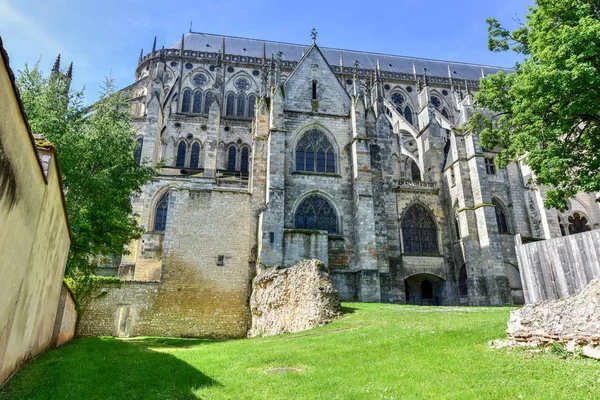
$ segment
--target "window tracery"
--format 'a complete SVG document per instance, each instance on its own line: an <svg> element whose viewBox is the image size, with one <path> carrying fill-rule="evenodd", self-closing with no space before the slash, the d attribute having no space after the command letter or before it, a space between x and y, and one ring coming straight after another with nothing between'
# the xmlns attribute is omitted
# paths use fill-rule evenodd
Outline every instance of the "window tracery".
<svg viewBox="0 0 600 400"><path fill-rule="evenodd" d="M326 231L330 234L336 234L338 230L337 227L337 214L335 210L331 205L324 197L317 195L311 195L302 201L296 211L295 218L295 227L298 229L313 229Z"/></svg>
<svg viewBox="0 0 600 400"><path fill-rule="evenodd" d="M236 169L237 150L235 146L230 146L228 150L228 155L227 170L230 171L235 171Z"/></svg>
<svg viewBox="0 0 600 400"><path fill-rule="evenodd" d="M200 149L200 145L197 141L192 144L191 151L190 164L190 168L199 168Z"/></svg>
<svg viewBox="0 0 600 400"><path fill-rule="evenodd" d="M166 227L166 222L168 210L168 205L169 193L168 191L162 195L156 204L154 220L154 231L164 232Z"/></svg>
<svg viewBox="0 0 600 400"><path fill-rule="evenodd" d="M202 112L202 100L203 96L202 91L198 90L199 91L194 92L193 101L192 112L194 113L198 113L198 114Z"/></svg>
<svg viewBox="0 0 600 400"><path fill-rule="evenodd" d="M134 157L137 164L140 164L141 162L141 158L143 146L143 138L138 138L136 141L136 145L134 153Z"/></svg>
<svg viewBox="0 0 600 400"><path fill-rule="evenodd" d="M296 146L296 171L301 171L327 173L335 173L335 156L333 146L325 134L321 131L317 129L312 129L304 134Z"/></svg>
<svg viewBox="0 0 600 400"><path fill-rule="evenodd" d="M402 231L404 250L405 253L414 254L438 254L437 228L433 219L428 211L422 205L415 204L406 211L402 220Z"/></svg>
<svg viewBox="0 0 600 400"><path fill-rule="evenodd" d="M186 88L183 92L182 101L181 112L184 113L188 113L190 112L191 100L191 90L187 89Z"/></svg>
<svg viewBox="0 0 600 400"><path fill-rule="evenodd" d="M185 163L187 148L187 146L185 142L181 141L178 145L177 149L176 166L176 167L181 169L185 167Z"/></svg>
<svg viewBox="0 0 600 400"><path fill-rule="evenodd" d="M226 98L226 116L231 117L235 116L234 115L234 107L235 97L233 93L229 93Z"/></svg>
<svg viewBox="0 0 600 400"><path fill-rule="evenodd" d="M509 233L509 229L508 225L506 212L503 205L496 199L492 199L492 204L494 205L495 211L496 220L498 227L499 233Z"/></svg>

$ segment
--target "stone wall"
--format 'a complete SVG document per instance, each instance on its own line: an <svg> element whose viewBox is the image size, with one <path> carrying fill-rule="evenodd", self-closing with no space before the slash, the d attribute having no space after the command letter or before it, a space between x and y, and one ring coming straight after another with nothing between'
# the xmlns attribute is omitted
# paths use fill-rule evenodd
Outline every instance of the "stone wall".
<svg viewBox="0 0 600 400"><path fill-rule="evenodd" d="M0 207L0 273L2 277L0 287L0 386L21 363L45 350L51 342L64 271L70 243L70 237L58 167L55 154L49 145L43 152L44 167L40 162L38 152L23 111L8 63L8 58L0 43L0 116Z"/></svg>
<svg viewBox="0 0 600 400"><path fill-rule="evenodd" d="M256 226L251 211L251 199L249 193L223 190L199 190L175 188L170 192L167 224L163 244L163 264L160 282L141 282L131 281L107 284L96 293L93 300L83 307L77 333L82 336L97 335L132 336L143 335L194 337L245 337L249 324L249 307L250 285L254 268L252 246L250 242L251 232Z"/></svg>
<svg viewBox="0 0 600 400"><path fill-rule="evenodd" d="M542 300L558 299L575 295L581 292L592 279L600 277L600 229L548 240L524 243L520 235L516 235L516 250L520 268L520 274L526 303L532 303Z"/></svg>
<svg viewBox="0 0 600 400"><path fill-rule="evenodd" d="M77 319L76 303L73 294L65 283L63 283L60 296L54 328L52 343L55 346L59 346L69 341L74 337Z"/></svg>

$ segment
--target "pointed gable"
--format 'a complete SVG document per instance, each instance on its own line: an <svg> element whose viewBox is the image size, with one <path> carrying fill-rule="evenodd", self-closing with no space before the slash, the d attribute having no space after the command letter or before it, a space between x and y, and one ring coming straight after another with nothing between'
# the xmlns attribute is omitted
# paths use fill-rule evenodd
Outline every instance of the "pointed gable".
<svg viewBox="0 0 600 400"><path fill-rule="evenodd" d="M316 111L321 114L329 114L345 116L349 114L351 102L349 95L340 83L322 53L316 45L312 45L288 78L284 86L285 94L285 110L305 112ZM313 99L313 81L316 85L316 103Z"/></svg>

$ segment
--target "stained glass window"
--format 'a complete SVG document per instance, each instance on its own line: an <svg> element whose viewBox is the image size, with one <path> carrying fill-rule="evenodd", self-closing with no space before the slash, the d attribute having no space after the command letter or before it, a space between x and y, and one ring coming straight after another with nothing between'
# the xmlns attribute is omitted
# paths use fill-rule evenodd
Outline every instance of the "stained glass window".
<svg viewBox="0 0 600 400"><path fill-rule="evenodd" d="M396 93L398 92L391 94L391 99L394 104L399 105L403 104L405 100L403 95L400 93Z"/></svg>
<svg viewBox="0 0 600 400"><path fill-rule="evenodd" d="M335 173L335 158L333 146L324 133L317 129L313 129L305 133L297 144L296 151L296 171L319 172Z"/></svg>
<svg viewBox="0 0 600 400"><path fill-rule="evenodd" d="M235 97L233 93L229 93L226 98L226 116L234 116L234 105Z"/></svg>
<svg viewBox="0 0 600 400"><path fill-rule="evenodd" d="M250 95L248 98L248 117L253 118L254 118L255 110L256 97L254 95Z"/></svg>
<svg viewBox="0 0 600 400"><path fill-rule="evenodd" d="M509 231L508 229L507 218L505 210L502 204L495 199L494 200L493 198L492 203L494 205L497 225L499 233L508 233Z"/></svg>
<svg viewBox="0 0 600 400"><path fill-rule="evenodd" d="M241 151L241 168L240 168L242 172L248 172L249 166L249 151L248 147L243 147Z"/></svg>
<svg viewBox="0 0 600 400"><path fill-rule="evenodd" d="M207 78L205 74L199 73L194 76L192 80L195 86L204 86L207 82Z"/></svg>
<svg viewBox="0 0 600 400"><path fill-rule="evenodd" d="M200 145L198 142L194 142L192 145L191 149L190 168L197 168L199 167L200 149Z"/></svg>
<svg viewBox="0 0 600 400"><path fill-rule="evenodd" d="M136 163L139 164L141 163L141 159L143 144L143 138L138 138L136 141L136 145L134 155Z"/></svg>
<svg viewBox="0 0 600 400"><path fill-rule="evenodd" d="M204 109L204 113L207 114L209 113L209 110L212 103L213 97L213 93L209 91L207 91L205 95Z"/></svg>
<svg viewBox="0 0 600 400"><path fill-rule="evenodd" d="M194 94L193 99L193 113L198 113L198 114L202 112L202 100L203 96L202 91L197 90Z"/></svg>
<svg viewBox="0 0 600 400"><path fill-rule="evenodd" d="M422 205L416 204L408 209L404 215L402 221L402 231L404 250L405 253L414 254L438 254L437 228L434 221L429 212Z"/></svg>
<svg viewBox="0 0 600 400"><path fill-rule="evenodd" d="M432 96L431 99L431 103L437 108L441 106L442 104L442 103L439 97L435 96Z"/></svg>
<svg viewBox="0 0 600 400"><path fill-rule="evenodd" d="M412 112L411 108L407 105L404 110L404 118L412 125L414 125L413 120Z"/></svg>
<svg viewBox="0 0 600 400"><path fill-rule="evenodd" d="M181 111L181 112L185 113L189 113L190 112L191 100L191 92L189 89L185 89L183 92Z"/></svg>
<svg viewBox="0 0 600 400"><path fill-rule="evenodd" d="M156 205L154 223L154 230L157 231L163 232L165 231L168 208L169 191L161 196Z"/></svg>
<svg viewBox="0 0 600 400"><path fill-rule="evenodd" d="M245 78L240 78L235 81L235 87L239 89L240 90L248 90L250 87L250 82Z"/></svg>
<svg viewBox="0 0 600 400"><path fill-rule="evenodd" d="M176 167L179 168L184 168L185 166L185 161L187 149L187 147L186 143L182 141L178 145L177 150Z"/></svg>
<svg viewBox="0 0 600 400"><path fill-rule="evenodd" d="M331 234L337 233L337 215L334 208L331 205L325 198L317 195L311 195L304 200L297 209L295 216L295 227L299 229L309 229L324 230Z"/></svg>
<svg viewBox="0 0 600 400"><path fill-rule="evenodd" d="M239 117L245 117L246 100L246 96L243 94L239 94L237 98L237 103L236 116Z"/></svg>
<svg viewBox="0 0 600 400"><path fill-rule="evenodd" d="M228 152L228 159L227 170L230 171L234 171L236 170L236 166L237 150L235 146L230 146Z"/></svg>

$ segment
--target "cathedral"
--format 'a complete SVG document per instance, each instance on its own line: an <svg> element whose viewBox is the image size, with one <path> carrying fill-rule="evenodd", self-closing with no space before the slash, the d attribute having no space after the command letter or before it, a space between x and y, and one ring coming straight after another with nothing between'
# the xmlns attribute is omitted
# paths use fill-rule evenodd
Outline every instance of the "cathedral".
<svg viewBox="0 0 600 400"><path fill-rule="evenodd" d="M470 64L320 47L313 29L312 42L304 45L191 32L169 47L142 52L135 73L135 83L128 87L137 139L137 161L160 166L158 175L132 203L145 234L128 248L117 273L124 283L107 288L83 310L78 334L206 336L243 336L248 328L251 279L264 268L293 266L302 259L320 259L325 265L343 301L402 303L420 305L506 305L523 303L523 293L515 247L515 234L524 240L549 239L596 228L600 223L600 209L593 195L579 194L564 212L544 208L544 189L530 184L531 170L517 162L500 169L494 164L497 150L480 147L477 134L463 128L473 109L480 77L510 69Z"/></svg>

